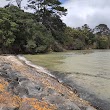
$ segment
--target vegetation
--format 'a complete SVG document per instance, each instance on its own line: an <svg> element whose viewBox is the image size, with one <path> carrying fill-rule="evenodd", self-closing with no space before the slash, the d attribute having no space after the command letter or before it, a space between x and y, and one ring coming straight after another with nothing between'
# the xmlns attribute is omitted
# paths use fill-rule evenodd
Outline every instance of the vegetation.
<svg viewBox="0 0 110 110"><path fill-rule="evenodd" d="M16 0L17 4L17 6L12 5L12 0L6 0L11 2L3 8L0 8L0 49L1 53L29 53L33 54L40 53L44 53L50 51L57 51L70 50L79 49L77 50L84 49L109 49L110 47L110 29L104 24L100 24L93 29L89 29L91 28L86 24L84 26L76 28L67 27L61 20L61 16L66 15L67 10L63 7L61 7L61 2L58 0L28 0L28 2L27 9L32 9L34 13L24 12L25 11L21 9L21 6L22 0Z"/></svg>

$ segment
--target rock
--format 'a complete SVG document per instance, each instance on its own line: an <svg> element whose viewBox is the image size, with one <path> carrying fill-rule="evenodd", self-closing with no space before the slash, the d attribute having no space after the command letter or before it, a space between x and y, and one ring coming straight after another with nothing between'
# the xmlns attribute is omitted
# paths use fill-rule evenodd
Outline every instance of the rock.
<svg viewBox="0 0 110 110"><path fill-rule="evenodd" d="M77 105L71 102L67 102L69 103L64 105L64 106L61 104L59 105L58 110L81 110Z"/></svg>
<svg viewBox="0 0 110 110"><path fill-rule="evenodd" d="M43 90L43 85L41 84L36 83L26 80L27 81L23 81L20 83L21 87L25 88L26 90L27 88L28 94L29 95L33 95L33 96L37 95L37 94L42 92Z"/></svg>
<svg viewBox="0 0 110 110"><path fill-rule="evenodd" d="M43 86L41 84L37 84L35 85L34 83L30 83L32 84L27 85L27 88L29 95L34 95L34 96L42 92L43 90Z"/></svg>
<svg viewBox="0 0 110 110"><path fill-rule="evenodd" d="M19 85L13 90L13 93L21 97L28 96L28 94L29 94L27 89Z"/></svg>
<svg viewBox="0 0 110 110"><path fill-rule="evenodd" d="M46 96L45 99L49 102L53 104L61 104L65 102L65 99L63 97L56 95L48 95L50 96Z"/></svg>
<svg viewBox="0 0 110 110"><path fill-rule="evenodd" d="M87 107L86 110L97 110L92 107Z"/></svg>
<svg viewBox="0 0 110 110"><path fill-rule="evenodd" d="M54 90L50 88L49 87L47 91L48 95L51 95L55 93L55 90Z"/></svg>
<svg viewBox="0 0 110 110"><path fill-rule="evenodd" d="M1 66L3 70L7 70L11 69L11 65L9 63L5 63L1 65Z"/></svg>
<svg viewBox="0 0 110 110"><path fill-rule="evenodd" d="M34 108L30 105L26 103L23 103L19 109L20 110L35 110L37 109L32 109Z"/></svg>
<svg viewBox="0 0 110 110"><path fill-rule="evenodd" d="M1 106L0 110L18 110L18 108L14 108L4 107L2 108Z"/></svg>
<svg viewBox="0 0 110 110"><path fill-rule="evenodd" d="M14 57L9 57L5 56L3 60L2 59L1 61L2 57L0 57L0 110L95 110L85 101L81 102L79 97L78 97L67 87L58 82L57 80L53 78L48 75L36 71L36 69L32 68L29 66L24 64ZM10 58L12 59L10 60L9 58ZM1 106L4 105L3 107ZM83 108L85 109L80 109ZM4 60L5 58L5 62ZM16 64L16 68L15 66Z"/></svg>

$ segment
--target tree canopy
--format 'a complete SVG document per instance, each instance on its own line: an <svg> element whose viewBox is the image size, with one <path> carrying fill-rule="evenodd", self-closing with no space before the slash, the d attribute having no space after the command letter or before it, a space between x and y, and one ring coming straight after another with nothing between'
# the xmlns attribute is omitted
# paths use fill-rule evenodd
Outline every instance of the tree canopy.
<svg viewBox="0 0 110 110"><path fill-rule="evenodd" d="M63 7L61 6L61 2L58 0L28 0L28 4L27 7L34 10L34 13L25 12L25 11L21 9L21 6L22 0L16 0L17 6L11 5L8 5L3 8L0 8L0 52L3 53L30 53L34 54L39 53L43 53L51 51L56 51L84 49L106 49L110 48L110 31L109 27L105 24L100 24L93 29L92 29L86 24L85 24L81 27L75 28L67 27L65 23L61 20L61 16L66 15L67 10ZM10 4L14 3L9 0L11 2L8 4Z"/></svg>

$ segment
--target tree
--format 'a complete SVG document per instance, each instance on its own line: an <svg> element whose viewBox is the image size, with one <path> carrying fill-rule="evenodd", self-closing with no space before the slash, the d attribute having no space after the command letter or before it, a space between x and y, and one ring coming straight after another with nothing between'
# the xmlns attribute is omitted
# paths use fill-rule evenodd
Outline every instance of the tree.
<svg viewBox="0 0 110 110"><path fill-rule="evenodd" d="M5 9L0 8L0 14L1 12L0 17L0 47L3 51L7 50L7 46L8 48L9 52L12 47L13 42L15 41L16 37L14 34L15 33L18 26L13 20L12 22L12 15L11 17L10 12Z"/></svg>
<svg viewBox="0 0 110 110"><path fill-rule="evenodd" d="M97 48L100 49L105 49L109 48L109 41L107 36L102 36L98 39Z"/></svg>
<svg viewBox="0 0 110 110"><path fill-rule="evenodd" d="M108 35L106 36L110 35L110 30L106 24L100 24L94 28L94 33L100 36L104 35Z"/></svg>
<svg viewBox="0 0 110 110"><path fill-rule="evenodd" d="M61 29L64 25L65 24L61 22L63 21L59 18L63 15L66 15L67 9L66 9L63 7L61 7L61 2L58 0L28 0L29 4L28 3L28 7L35 10L36 17L37 21L41 23L46 26L49 30L55 30L56 28L58 29L59 24L60 26ZM54 27L53 25L54 23Z"/></svg>
<svg viewBox="0 0 110 110"><path fill-rule="evenodd" d="M21 1L23 0L16 0L16 2L19 8L21 8Z"/></svg>
<svg viewBox="0 0 110 110"><path fill-rule="evenodd" d="M88 45L88 46L93 44L95 35L93 34L93 30L86 24L84 24L84 27L83 25L81 29L84 39L85 37L85 44Z"/></svg>
<svg viewBox="0 0 110 110"><path fill-rule="evenodd" d="M110 44L109 40L110 42L110 30L106 24L100 24L94 28L95 37L95 41L97 45L97 48L102 49L109 48Z"/></svg>
<svg viewBox="0 0 110 110"><path fill-rule="evenodd" d="M36 14L39 15L40 15L40 17L51 15L57 15L61 16L66 14L67 9L65 9L65 8L60 6L61 4L62 3L58 0L28 0L29 4L28 3L28 7L34 9Z"/></svg>
<svg viewBox="0 0 110 110"><path fill-rule="evenodd" d="M16 3L19 8L21 8L21 4L22 0L16 0ZM7 0L5 1L9 1L8 5L4 6L7 7L8 7L12 5L14 1L12 0Z"/></svg>
<svg viewBox="0 0 110 110"><path fill-rule="evenodd" d="M35 15L30 13L24 12L25 11L19 9L19 8L12 6L14 7L9 7L8 9L11 13L11 17L12 15L13 19L19 26L17 30L19 30L14 34L16 35L16 39L14 43L14 45L19 45L15 47L19 47L19 52L23 52L24 50L24 52L33 53L41 52L46 51L44 52L48 51L49 46L52 45L49 43L51 43L53 39L51 34L44 25L41 24L36 21L35 16Z"/></svg>
<svg viewBox="0 0 110 110"><path fill-rule="evenodd" d="M64 35L63 33L66 26L62 21L60 17L64 15L66 15L67 9L65 9L65 8L61 6L61 2L58 0L28 0L28 8L34 9L37 21L44 25L52 34L52 35L56 41L54 43L55 45L57 41L59 45L59 43L62 44L64 43Z"/></svg>
<svg viewBox="0 0 110 110"><path fill-rule="evenodd" d="M81 30L80 30L73 28L67 27L65 30L65 45L67 49L71 49L74 50L72 49L78 50L76 49L80 50L78 49L84 49L85 47L85 39L84 35Z"/></svg>
<svg viewBox="0 0 110 110"><path fill-rule="evenodd" d="M11 7L1 8L0 9L0 43L0 50L2 50L2 52L13 53L36 53L41 52L39 53L47 52L50 47L51 46L54 39L51 33L44 25L37 22L36 23L35 15L31 13L24 12L24 11L15 6L9 6Z"/></svg>

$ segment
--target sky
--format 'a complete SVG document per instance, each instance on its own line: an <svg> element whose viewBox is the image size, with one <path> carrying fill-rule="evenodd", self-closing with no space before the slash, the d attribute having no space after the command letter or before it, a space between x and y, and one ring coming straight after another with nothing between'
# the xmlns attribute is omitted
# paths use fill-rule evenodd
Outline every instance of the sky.
<svg viewBox="0 0 110 110"><path fill-rule="evenodd" d="M63 3L67 1L68 0L59 0Z"/></svg>
<svg viewBox="0 0 110 110"><path fill-rule="evenodd" d="M59 0L62 2L62 6L63 6L68 9L67 16L64 16L60 19L64 20L62 21L68 25L66 26L75 27L79 27L85 24L87 24L92 28L94 28L96 25L101 24L107 24L109 28L110 26L110 0ZM0 6L4 6L6 4L5 0L0 0ZM25 0L22 1L24 1L23 5L25 2Z"/></svg>
<svg viewBox="0 0 110 110"><path fill-rule="evenodd" d="M96 25L101 24L107 24L109 28L110 26L110 0L65 0L65 2L63 4L64 7L68 9L68 13L67 16L62 18L62 19L68 26L73 27L79 27L85 24L87 24L91 27L94 28Z"/></svg>

